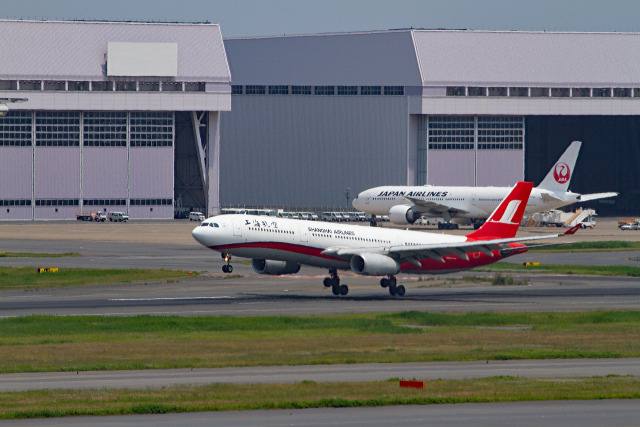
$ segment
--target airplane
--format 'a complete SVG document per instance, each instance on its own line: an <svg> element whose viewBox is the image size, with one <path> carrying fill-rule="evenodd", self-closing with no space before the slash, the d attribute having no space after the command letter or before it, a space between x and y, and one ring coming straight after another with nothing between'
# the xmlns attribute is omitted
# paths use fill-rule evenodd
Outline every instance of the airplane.
<svg viewBox="0 0 640 427"><path fill-rule="evenodd" d="M414 231L341 224L249 215L219 215L208 218L192 231L192 236L201 244L213 250L220 252L226 263L221 270L230 274L233 270L230 260L232 256L251 258L253 270L259 274L278 275L298 273L302 264L329 269L329 276L323 280L324 287L331 287L334 295L347 295L349 286L340 283L338 270L350 270L359 275L384 276L379 283L393 296L405 295L405 287L397 284L396 275L400 273L427 274L440 274L464 270L493 263L536 247L570 243L551 243L526 246L520 242L552 238L573 234L580 226L575 226L563 233L531 237L515 237L533 186L531 182L519 182L480 228L465 236L458 236Z"/></svg>
<svg viewBox="0 0 640 427"><path fill-rule="evenodd" d="M352 202L353 207L360 211L375 215L388 215L390 222L400 225L411 225L422 216L443 218L446 222L437 224L439 229L457 229L459 224L473 224L476 230L510 191L510 187L476 187L454 186L427 186L384 186L372 188L361 192ZM567 191L581 145L581 141L573 141L548 173L539 186L533 189L525 213L529 214L547 211L575 203L617 196L618 192L612 192L589 194L580 194Z"/></svg>

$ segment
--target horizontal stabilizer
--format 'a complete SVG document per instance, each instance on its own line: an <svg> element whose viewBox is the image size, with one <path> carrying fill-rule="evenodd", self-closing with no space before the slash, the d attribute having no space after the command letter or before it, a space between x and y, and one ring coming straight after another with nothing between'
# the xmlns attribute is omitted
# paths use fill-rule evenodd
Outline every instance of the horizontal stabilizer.
<svg viewBox="0 0 640 427"><path fill-rule="evenodd" d="M580 201L584 202L594 200L618 196L619 193L615 192L606 192L604 193L603 193L584 194L580 196Z"/></svg>

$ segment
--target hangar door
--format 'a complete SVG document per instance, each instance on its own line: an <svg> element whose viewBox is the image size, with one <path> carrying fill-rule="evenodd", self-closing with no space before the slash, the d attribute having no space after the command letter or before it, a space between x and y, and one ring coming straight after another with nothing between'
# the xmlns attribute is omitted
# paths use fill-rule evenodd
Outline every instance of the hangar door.
<svg viewBox="0 0 640 427"><path fill-rule="evenodd" d="M418 155L417 176L418 184L480 186L511 186L524 177L524 116L431 116L423 115L419 117L418 132Z"/></svg>

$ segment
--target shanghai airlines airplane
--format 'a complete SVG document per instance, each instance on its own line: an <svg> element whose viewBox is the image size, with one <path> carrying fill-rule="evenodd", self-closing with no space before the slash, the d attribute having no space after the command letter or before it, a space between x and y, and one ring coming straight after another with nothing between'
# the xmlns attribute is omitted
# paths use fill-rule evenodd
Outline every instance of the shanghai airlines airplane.
<svg viewBox="0 0 640 427"><path fill-rule="evenodd" d="M232 255L251 258L254 272L275 275L298 273L301 264L327 268L330 276L324 279L324 287L331 287L334 295L347 295L348 285L341 285L337 270L351 270L357 274L375 276L388 276L380 280L380 286L388 288L390 295L404 295L406 289L401 285L397 286L395 277L398 273L429 274L447 273L490 264L516 254L526 252L531 246L526 247L520 242L551 238L575 233L579 225L568 230L564 233L533 237L515 238L533 183L519 182L482 226L477 230L465 236L448 235L406 230L376 228L342 224L248 215L222 215L208 218L192 231L193 237L204 246L220 252L227 263L221 269L229 274L233 269L229 262Z"/></svg>
<svg viewBox="0 0 640 427"><path fill-rule="evenodd" d="M443 217L446 223L439 223L439 228L458 228L457 224L466 224L473 223L477 229L500 202L510 192L511 187L475 187L453 186L389 186L377 187L363 191L352 202L354 208L360 211L377 215L388 215L391 222L401 225L413 224L419 217ZM575 203L617 196L616 192L589 194L580 194L567 191L581 145L581 141L573 141L537 188L533 188L525 213L529 214L547 211Z"/></svg>

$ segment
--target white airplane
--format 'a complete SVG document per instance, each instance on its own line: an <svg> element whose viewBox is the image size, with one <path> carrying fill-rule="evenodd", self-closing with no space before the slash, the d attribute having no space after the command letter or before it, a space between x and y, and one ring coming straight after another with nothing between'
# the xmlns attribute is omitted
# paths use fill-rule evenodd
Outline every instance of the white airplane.
<svg viewBox="0 0 640 427"><path fill-rule="evenodd" d="M371 188L360 193L352 202L354 208L360 211L376 215L388 215L392 223L402 225L412 224L422 216L443 218L446 223L439 223L439 228L453 229L458 228L458 224L466 224L473 223L476 230L501 201L510 191L511 187L476 187L454 186L427 186L386 186ZM581 145L581 141L573 141L549 172L539 186L533 189L525 213L529 214L543 212L575 203L617 196L616 192L588 194L580 194L567 191Z"/></svg>
<svg viewBox="0 0 640 427"><path fill-rule="evenodd" d="M348 286L340 283L337 270L351 270L357 274L375 276L388 276L380 280L380 286L388 288L391 295L404 295L405 289L403 285L396 286L397 273L430 274L447 273L489 264L531 249L520 242L552 238L575 233L579 225L568 230L564 233L532 237L515 237L534 183L519 182L479 229L465 236L458 236L406 230L375 228L363 226L299 220L248 215L221 215L208 218L192 231L193 237L204 246L220 252L226 263L222 268L224 272L231 273L234 269L229 263L231 256L252 258L252 267L256 273L274 275L291 274L299 272L301 264L327 268L330 276L324 279L324 287L331 287L334 295L347 295ZM541 244L533 247L550 246ZM569 242L551 244L565 244Z"/></svg>

